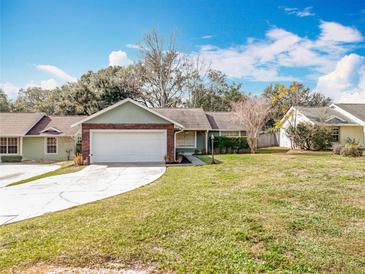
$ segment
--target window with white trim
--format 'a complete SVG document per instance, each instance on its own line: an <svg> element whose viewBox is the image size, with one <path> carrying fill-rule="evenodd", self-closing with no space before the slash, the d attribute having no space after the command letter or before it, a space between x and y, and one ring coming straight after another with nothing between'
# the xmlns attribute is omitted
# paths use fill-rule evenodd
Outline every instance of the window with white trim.
<svg viewBox="0 0 365 274"><path fill-rule="evenodd" d="M47 137L46 144L46 153L49 154L56 154L57 152L57 138L53 137Z"/></svg>
<svg viewBox="0 0 365 274"><path fill-rule="evenodd" d="M240 136L240 132L238 131L221 131L220 135L222 136L229 137L238 137Z"/></svg>
<svg viewBox="0 0 365 274"><path fill-rule="evenodd" d="M194 131L185 131L176 134L176 145L177 147L186 148L194 148L195 146L195 140L196 136Z"/></svg>
<svg viewBox="0 0 365 274"><path fill-rule="evenodd" d="M19 148L19 138L15 137L1 137L0 140L0 154L18 154Z"/></svg>
<svg viewBox="0 0 365 274"><path fill-rule="evenodd" d="M338 127L334 127L333 129L332 127L332 142L339 142L339 131L340 131Z"/></svg>

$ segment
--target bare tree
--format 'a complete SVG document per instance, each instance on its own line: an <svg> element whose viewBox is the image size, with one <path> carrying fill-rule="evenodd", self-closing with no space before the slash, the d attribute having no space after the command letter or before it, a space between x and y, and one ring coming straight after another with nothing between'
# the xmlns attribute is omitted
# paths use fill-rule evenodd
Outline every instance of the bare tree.
<svg viewBox="0 0 365 274"><path fill-rule="evenodd" d="M257 149L257 144L260 132L269 118L270 113L272 109L272 106L268 100L261 97L248 97L247 99L236 102L232 104L232 108L238 117L238 118L242 120L246 127L247 133L247 138L248 144L251 150L251 153L255 153Z"/></svg>
<svg viewBox="0 0 365 274"><path fill-rule="evenodd" d="M142 58L140 62L137 66L137 73L143 84L142 87L143 99L146 104L152 107L173 107L182 103L182 99L192 78L195 73L191 60L175 49L175 35L171 34L169 41L166 48L162 37L155 29L145 35L144 40L140 47Z"/></svg>

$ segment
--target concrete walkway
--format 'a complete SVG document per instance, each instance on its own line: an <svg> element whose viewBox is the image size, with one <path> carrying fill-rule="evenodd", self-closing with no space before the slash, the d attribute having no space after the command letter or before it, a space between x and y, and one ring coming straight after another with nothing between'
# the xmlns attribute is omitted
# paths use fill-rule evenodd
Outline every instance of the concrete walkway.
<svg viewBox="0 0 365 274"><path fill-rule="evenodd" d="M146 166L91 165L78 172L45 178L24 184L10 187L0 188L0 224L6 224L38 216L47 213L57 211L109 197L123 193L134 189L152 182L162 176L166 170L165 166L156 164L152 165L144 165Z"/></svg>

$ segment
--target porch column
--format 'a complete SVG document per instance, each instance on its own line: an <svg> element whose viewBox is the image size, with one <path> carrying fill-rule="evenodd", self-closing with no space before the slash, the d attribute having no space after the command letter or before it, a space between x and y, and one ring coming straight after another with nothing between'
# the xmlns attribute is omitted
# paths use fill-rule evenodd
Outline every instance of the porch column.
<svg viewBox="0 0 365 274"><path fill-rule="evenodd" d="M205 150L206 148L206 154L208 154L208 146L209 138L208 131L207 129L205 136L206 134L206 137L205 148L206 146Z"/></svg>

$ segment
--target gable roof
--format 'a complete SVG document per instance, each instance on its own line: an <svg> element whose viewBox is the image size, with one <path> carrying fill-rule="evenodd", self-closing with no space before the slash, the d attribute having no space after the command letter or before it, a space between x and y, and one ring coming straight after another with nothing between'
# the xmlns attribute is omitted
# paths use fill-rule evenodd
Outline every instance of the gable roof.
<svg viewBox="0 0 365 274"><path fill-rule="evenodd" d="M39 112L37 113L0 113L0 136L23 136L34 126L46 115Z"/></svg>
<svg viewBox="0 0 365 274"><path fill-rule="evenodd" d="M85 116L45 116L25 135L30 136L51 136L49 135L58 136L74 136L80 128L78 127L71 127L71 125L85 118Z"/></svg>
<svg viewBox="0 0 365 274"><path fill-rule="evenodd" d="M182 125L185 130L210 130L211 126L207 118L203 109L201 108L157 108L153 110L164 116L176 121Z"/></svg>
<svg viewBox="0 0 365 274"><path fill-rule="evenodd" d="M295 107L298 111L310 120L311 122L316 123L321 123L329 125L336 125L353 124L357 124L355 121L343 114L331 107Z"/></svg>
<svg viewBox="0 0 365 274"><path fill-rule="evenodd" d="M151 113L175 125L178 127L183 128L183 125L157 112L152 109L145 106L129 98L127 98L123 100L110 106L95 113L71 125L71 127L74 127L81 124L86 122L107 112L128 102L129 102L141 108L146 110Z"/></svg>
<svg viewBox="0 0 365 274"><path fill-rule="evenodd" d="M339 104L335 104L335 105L349 113L359 119L365 122L365 104L361 104L351 103L353 104L337 103Z"/></svg>
<svg viewBox="0 0 365 274"><path fill-rule="evenodd" d="M206 112L206 115L210 124L212 129L215 130L246 130L246 128L243 122L232 112Z"/></svg>

